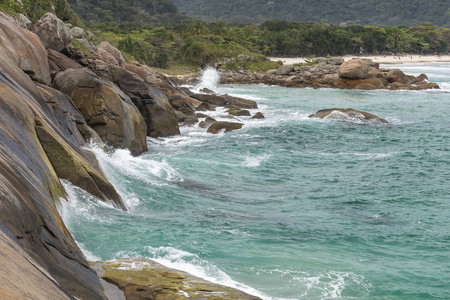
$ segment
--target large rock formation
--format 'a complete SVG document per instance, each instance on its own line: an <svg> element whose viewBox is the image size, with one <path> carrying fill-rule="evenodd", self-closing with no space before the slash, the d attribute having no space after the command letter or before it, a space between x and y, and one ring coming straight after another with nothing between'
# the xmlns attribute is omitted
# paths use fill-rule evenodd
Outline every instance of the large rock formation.
<svg viewBox="0 0 450 300"><path fill-rule="evenodd" d="M102 286L96 274L89 266L85 258L65 226L57 209L60 201L67 201L64 188L58 178L69 179L93 194L119 208L126 209L122 200L100 169L93 154L81 148L85 143L89 129L83 135L78 128L88 129L84 119L67 96L45 85L36 86L32 79L49 84L49 76L46 51L37 36L18 27L2 14L0 18L0 52L2 56L0 63L0 219L2 229L0 230L2 267L0 273L1 282L0 293L3 298L11 299L105 299Z"/></svg>
<svg viewBox="0 0 450 300"><path fill-rule="evenodd" d="M146 142L146 126L143 118L129 97L126 95L113 84L99 77L91 71L86 69L70 69L56 75L54 85L57 89L70 96L88 124L98 133L102 140L118 148L129 148L133 155L138 155L148 150Z"/></svg>
<svg viewBox="0 0 450 300"><path fill-rule="evenodd" d="M212 283L184 272L165 267L153 261L145 259L120 259L110 262L95 262L94 267L101 276L108 282L115 284L124 292L126 299L142 300L153 299L188 299L199 300L203 299L226 300L236 299L245 300L257 300L261 298L250 295L236 289Z"/></svg>
<svg viewBox="0 0 450 300"><path fill-rule="evenodd" d="M59 52L65 48L71 41L72 37L69 32L63 21L59 19L52 13L48 12L36 23L32 26L32 31L38 35L45 47L45 48L49 48Z"/></svg>
<svg viewBox="0 0 450 300"><path fill-rule="evenodd" d="M364 60L360 59L353 59L346 62L342 63L339 70L339 77L343 78L352 79L364 79L368 78L369 66L368 62Z"/></svg>
<svg viewBox="0 0 450 300"><path fill-rule="evenodd" d="M12 233L16 237L25 251L43 268L52 275L60 286L72 295L85 299L103 299L104 297L100 283L95 273L89 267L84 257L66 228L57 210L56 206L59 201L64 201L65 193L53 166L40 141L36 129L36 125L41 125L50 133L61 138L67 146L76 142L65 136L59 126L52 116L53 111L40 94L29 77L8 60L0 60L0 107L2 111L0 115L0 180L0 213L1 221Z"/></svg>
<svg viewBox="0 0 450 300"><path fill-rule="evenodd" d="M139 110L144 118L147 128L147 135L151 137L162 137L179 134L179 130L178 119L174 110L168 100L167 95L146 82L136 74L97 59L90 61L89 66L95 73L104 78L107 78L112 81L128 95Z"/></svg>
<svg viewBox="0 0 450 300"><path fill-rule="evenodd" d="M35 34L16 25L10 17L1 12L0 13L0 34L1 38L0 53L2 60L8 58L18 67L27 74L34 80L47 85L51 83L50 72L46 59L46 51L39 38Z"/></svg>

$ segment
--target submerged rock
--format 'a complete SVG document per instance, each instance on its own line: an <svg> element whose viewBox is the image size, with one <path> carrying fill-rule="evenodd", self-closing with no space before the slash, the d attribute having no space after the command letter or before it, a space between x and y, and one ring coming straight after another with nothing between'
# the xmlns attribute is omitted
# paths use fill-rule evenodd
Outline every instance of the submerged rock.
<svg viewBox="0 0 450 300"><path fill-rule="evenodd" d="M117 286L124 292L126 299L142 300L151 299L186 299L201 300L205 299L218 300L231 300L235 299L248 300L258 300L259 298L245 293L236 289L209 282L205 280L181 271L171 269L164 266L153 261L145 259L119 259L108 262L97 262L93 263L93 267L100 275L104 280Z"/></svg>
<svg viewBox="0 0 450 300"><path fill-rule="evenodd" d="M224 132L227 132L235 130L240 129L242 128L244 124L240 123L232 122L218 121L220 122L216 122L209 126L208 130L206 131L209 133L217 134L218 133L222 130L224 130Z"/></svg>
<svg viewBox="0 0 450 300"><path fill-rule="evenodd" d="M333 109L329 109L321 110L312 115L308 116L311 118L315 118L345 120L351 120L351 119L368 123L372 123L387 124L389 123L385 118L362 111L351 109L331 108Z"/></svg>

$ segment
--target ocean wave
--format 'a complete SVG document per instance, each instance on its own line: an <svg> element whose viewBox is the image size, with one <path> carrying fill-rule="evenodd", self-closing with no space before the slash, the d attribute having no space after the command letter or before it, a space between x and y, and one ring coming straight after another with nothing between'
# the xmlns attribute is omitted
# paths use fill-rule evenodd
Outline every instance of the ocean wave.
<svg viewBox="0 0 450 300"><path fill-rule="evenodd" d="M125 258L142 257L142 254L146 258L157 262L167 267L178 270L183 271L192 275L209 281L218 284L234 288L255 296L268 300L274 300L274 299L255 289L247 285L237 282L213 264L189 252L171 247L157 247L147 246L145 249L144 254L131 251L120 251L114 255L114 259L121 258ZM142 262L138 262L130 265L130 268L137 269L142 268L146 264Z"/></svg>

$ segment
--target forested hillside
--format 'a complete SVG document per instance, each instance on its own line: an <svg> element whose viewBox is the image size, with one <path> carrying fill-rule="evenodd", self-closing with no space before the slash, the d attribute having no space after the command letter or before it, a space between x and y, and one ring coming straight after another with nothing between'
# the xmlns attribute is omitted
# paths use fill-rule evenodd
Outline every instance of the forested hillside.
<svg viewBox="0 0 450 300"><path fill-rule="evenodd" d="M291 22L323 22L332 24L390 26L412 26L419 25L424 22L430 22L436 25L450 27L450 0L431 0L427 1L419 0L231 0L227 1L217 0L171 0L180 10L193 18L199 18L205 21L214 21L219 18L226 22L233 23L258 23L268 20L283 20Z"/></svg>
<svg viewBox="0 0 450 300"><path fill-rule="evenodd" d="M170 0L68 0L71 6L80 17L89 23L124 23L137 25L164 26L171 26L185 22L188 18L177 12L177 8Z"/></svg>

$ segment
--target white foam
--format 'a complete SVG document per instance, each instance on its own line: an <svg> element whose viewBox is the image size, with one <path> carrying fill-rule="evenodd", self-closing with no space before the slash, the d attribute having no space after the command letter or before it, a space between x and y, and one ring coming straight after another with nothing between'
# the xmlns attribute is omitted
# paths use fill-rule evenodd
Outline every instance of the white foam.
<svg viewBox="0 0 450 300"><path fill-rule="evenodd" d="M255 156L251 156L245 157L244 165L248 167L256 167L260 166L262 162L268 160L270 157L270 155L257 155Z"/></svg>
<svg viewBox="0 0 450 300"><path fill-rule="evenodd" d="M107 154L100 148L94 145L91 145L90 150L94 152L103 170L107 175L108 179L114 181L115 176L114 175L116 172L122 176L125 174L145 183L156 185L160 185L167 184L167 182L181 182L184 180L181 175L164 160L158 161L146 158L145 156L133 157L128 149L116 149L113 153ZM117 184L117 186L120 186L120 182L112 182Z"/></svg>
<svg viewBox="0 0 450 300"><path fill-rule="evenodd" d="M195 276L199 277L214 283L238 289L252 295L257 296L263 299L271 300L274 299L257 290L244 284L235 281L219 268L194 254L171 247L154 247L148 246L146 248L148 252L148 256L147 258L155 261L167 267L183 271ZM114 256L114 258L123 258L138 257L138 253L121 251ZM130 264L130 268L137 269L141 268L145 265L141 262Z"/></svg>
<svg viewBox="0 0 450 300"><path fill-rule="evenodd" d="M199 84L195 89L200 90L204 88L212 89L216 88L220 80L220 76L219 72L215 69L211 67L207 67L202 73L201 80Z"/></svg>

